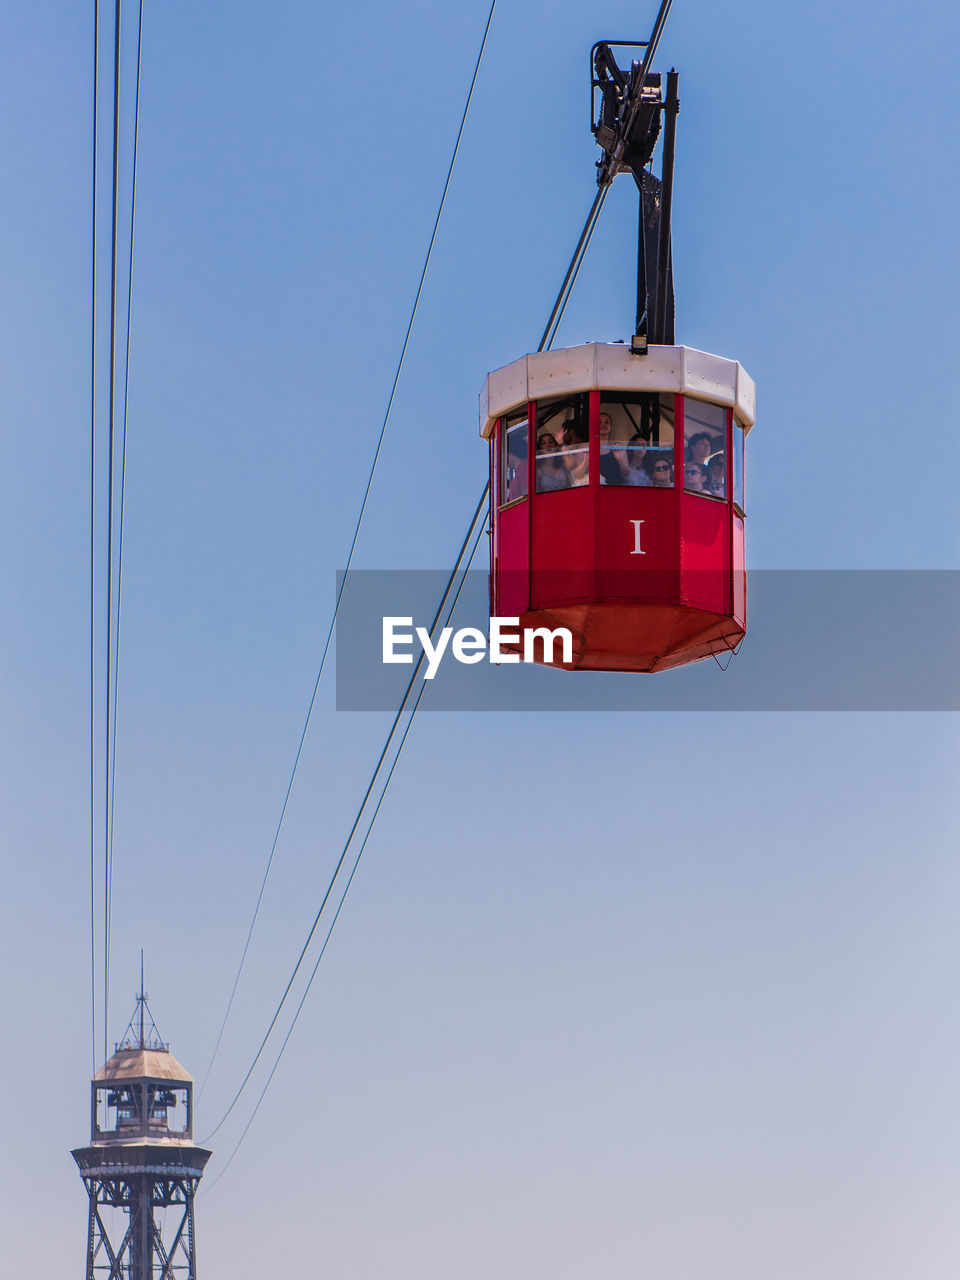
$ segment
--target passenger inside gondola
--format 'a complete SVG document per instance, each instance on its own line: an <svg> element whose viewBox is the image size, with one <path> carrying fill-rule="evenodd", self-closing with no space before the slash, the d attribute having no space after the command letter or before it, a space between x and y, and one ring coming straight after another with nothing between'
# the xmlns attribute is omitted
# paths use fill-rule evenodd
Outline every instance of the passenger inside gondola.
<svg viewBox="0 0 960 1280"><path fill-rule="evenodd" d="M589 397L584 394L537 401L536 430L536 490L540 492L583 486L589 482L589 467L588 430Z"/></svg>
<svg viewBox="0 0 960 1280"><path fill-rule="evenodd" d="M654 485L652 470L654 462L662 458L672 465L674 432L673 425L673 397L656 393L625 393L608 391L604 393L598 417L600 441L600 480L603 485L650 487ZM668 487L672 482L672 473L660 470L656 478L662 481L665 475L670 476L666 483L655 487Z"/></svg>
<svg viewBox="0 0 960 1280"><path fill-rule="evenodd" d="M644 459L644 469L650 477L651 487L666 488L673 486L673 464L671 460L664 456L660 450L649 450Z"/></svg>
<svg viewBox="0 0 960 1280"><path fill-rule="evenodd" d="M570 487L579 487L587 485L589 481L589 429L587 424L581 417L571 417L558 428L561 435L560 443L564 461L568 471Z"/></svg>
<svg viewBox="0 0 960 1280"><path fill-rule="evenodd" d="M697 432L688 438L686 453L686 461L697 463L705 467L712 452L713 448L711 436L705 432Z"/></svg>
<svg viewBox="0 0 960 1280"><path fill-rule="evenodd" d="M548 492L568 488L571 484L570 474L560 453L560 446L554 432L543 432L537 439L536 484L537 492Z"/></svg>
<svg viewBox="0 0 960 1280"><path fill-rule="evenodd" d="M674 483L674 396L667 394L606 391L597 414L599 480L602 485L671 488ZM580 395L537 401L535 488L540 493L588 485L590 477L589 420L589 395ZM709 431L701 431L690 447L707 458L713 448L722 448L723 435L718 435L715 446ZM702 471L691 487L697 492L707 492L706 462L701 462Z"/></svg>
<svg viewBox="0 0 960 1280"><path fill-rule="evenodd" d="M629 468L626 451L622 444L618 447L612 436L613 420L610 406L601 406L598 422L598 429L600 440L600 465L601 483L619 485L628 483Z"/></svg>
<svg viewBox="0 0 960 1280"><path fill-rule="evenodd" d="M707 492L716 497L726 498L726 460L724 451L712 454L707 467Z"/></svg>
<svg viewBox="0 0 960 1280"><path fill-rule="evenodd" d="M623 483L629 486L640 487L648 487L651 483L651 478L642 465L647 452L647 441L637 432L629 441L625 451L628 467Z"/></svg>
<svg viewBox="0 0 960 1280"><path fill-rule="evenodd" d="M706 492L707 470L705 466L698 462L691 461L686 463L684 467L684 482L686 490L692 492Z"/></svg>

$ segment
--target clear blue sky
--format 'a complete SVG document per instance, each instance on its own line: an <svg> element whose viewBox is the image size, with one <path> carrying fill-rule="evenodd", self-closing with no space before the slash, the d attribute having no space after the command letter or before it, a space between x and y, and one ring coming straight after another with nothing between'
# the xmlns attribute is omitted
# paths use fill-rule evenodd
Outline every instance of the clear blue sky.
<svg viewBox="0 0 960 1280"><path fill-rule="evenodd" d="M960 1163L956 717L932 714L437 714L419 716L315 988L260 1115L229 1172L197 1207L201 1276L476 1277L631 1275L722 1280L948 1280L960 1265ZM277 816L487 10L485 4L210 6L146 1L121 653L111 1041L130 1015L142 945L153 1013L178 1058L200 1076L212 1049ZM758 422L748 455L749 564L763 568L955 568L958 557L949 434L956 419L956 9L942 4L816 3L803 7L676 0L658 62L681 70L675 234L679 340L741 360L758 382ZM87 571L91 6L13 0L0 59L6 184L0 215L4 376L0 390L0 749L5 1150L0 1176L0 1274L80 1275L87 1206L68 1148L87 1140L89 1120ZM594 39L645 37L656 6L500 0L357 557L365 568L447 568L484 477L475 398L484 373L535 347L593 193L594 145L587 126L586 56ZM200 1110L201 1135L232 1097L302 941L383 738L386 716L334 712L332 681L322 692L233 1020ZM626 178L609 199L558 342L630 335L635 201ZM248 1113L242 1105L215 1141L214 1176ZM907 662L957 638L920 634Z"/></svg>

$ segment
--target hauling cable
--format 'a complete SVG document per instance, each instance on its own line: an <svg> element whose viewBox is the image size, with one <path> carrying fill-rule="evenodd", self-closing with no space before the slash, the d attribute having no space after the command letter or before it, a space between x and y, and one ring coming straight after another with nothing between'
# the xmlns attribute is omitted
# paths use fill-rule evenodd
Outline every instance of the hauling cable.
<svg viewBox="0 0 960 1280"><path fill-rule="evenodd" d="M89 576L90 598L90 670L89 674L90 724L90 959L91 997L92 1061L94 1075L97 1068L96 961L96 841L95 822L96 800L96 719L95 715L96 629L95 591L96 567L96 368L97 361L96 319L98 150L99 3L95 0L93 40L94 50L93 85L91 263L91 359L90 382L90 555Z"/></svg>
<svg viewBox="0 0 960 1280"><path fill-rule="evenodd" d="M106 950L109 955L112 936L112 897L114 866L114 828L116 759L121 617L127 423L128 417L135 224L142 46L143 0L139 1L138 25L130 218L129 225L129 259L125 343L123 396L121 424L119 505L114 673L113 686L111 755L109 782L109 836L110 856L108 868L106 928Z"/></svg>
<svg viewBox="0 0 960 1280"><path fill-rule="evenodd" d="M399 724L425 655L421 650L380 756L322 902L267 1031L245 1076L223 1116L203 1141L207 1142L218 1132L238 1102L272 1033L319 924ZM403 732L397 752L387 774L371 819L310 976L276 1059L251 1114L228 1160L209 1189L218 1182L237 1153L262 1103L310 990L388 787L421 700L423 689L422 684ZM541 352L551 347L597 223L614 171L600 183L538 347ZM490 484L486 482L429 631L433 635L478 520L489 498ZM643 64L643 75L654 53L672 0L663 0ZM451 617L478 546L483 529L481 525L473 542L448 618ZM337 603L342 596L343 580Z"/></svg>
<svg viewBox="0 0 960 1280"><path fill-rule="evenodd" d="M426 682L422 681L376 804L336 909L286 1034L252 1112L229 1156L212 1183L205 1188L205 1192L211 1191L225 1174L239 1150L258 1112L276 1072L308 996L355 875L385 797L424 692L427 687ZM445 626L451 620L476 552L483 530L480 526L460 577L460 582L444 622ZM423 658L422 653L413 677L408 685L401 708L405 705Z"/></svg>
<svg viewBox="0 0 960 1280"><path fill-rule="evenodd" d="M268 1028L246 1073L232 1100L217 1124L202 1141L207 1142L218 1132L234 1109L247 1085L272 1033L311 943L336 882L394 736L425 656L421 650L383 748L320 906ZM549 324L541 341L540 350L546 349L552 341L596 224L598 211L602 204L602 199L592 206L551 314L552 333L548 339ZM481 514L489 499L489 481L483 488L429 631L433 635ZM467 566L472 563L479 541L479 532L467 557ZM418 696L403 736L405 740L420 700ZM378 811L393 771L392 767L377 806ZM368 829L364 844L370 833Z"/></svg>
<svg viewBox="0 0 960 1280"><path fill-rule="evenodd" d="M120 72L121 31L121 0L116 0L114 34L113 121L111 235L108 452L107 509L106 628L106 636L104 772L104 954L103 1061L108 1057L109 990L109 937L107 928L112 870L112 849L110 841L112 664L112 629L114 467L116 404L117 292L119 196Z"/></svg>
<svg viewBox="0 0 960 1280"><path fill-rule="evenodd" d="M425 655L421 653L413 671L365 793L356 814L342 851L314 920L274 1014L248 1070L228 1107L217 1124L202 1141L207 1142L218 1132L240 1098L276 1024L320 921L324 909L331 895L368 801L374 789L377 777L383 765ZM449 578L442 598L430 627L430 635L435 631L445 603L465 556L471 534L482 512L486 497L485 492L477 507L458 554L455 566Z"/></svg>
<svg viewBox="0 0 960 1280"><path fill-rule="evenodd" d="M397 389L423 290L451 180L497 2L492 0L486 21L452 154L419 279L392 385L352 537L344 570L341 577L316 679L308 705L280 813L253 912L228 1001L211 1056L198 1089L198 1100L202 1095L218 1054L237 991L273 862L332 640L344 590L351 567Z"/></svg>
<svg viewBox="0 0 960 1280"><path fill-rule="evenodd" d="M250 1078L273 1030L317 928L367 803L425 656L422 650L412 673L386 741L317 914L274 1015L251 1064L232 1101L216 1126L202 1141L207 1142L219 1131L238 1101ZM602 205L602 200L592 206L550 319L562 314L596 224L596 215ZM476 524L488 500L489 481L484 487L473 516L469 524L456 562L429 630L432 637ZM548 343L546 329L539 348L543 350ZM478 542L478 537L468 559L468 564L472 561ZM557 326L553 324L554 335Z"/></svg>
<svg viewBox="0 0 960 1280"><path fill-rule="evenodd" d="M540 340L538 353L551 348L568 299L571 293L605 199L608 187L604 186L598 190L591 207L556 300Z"/></svg>

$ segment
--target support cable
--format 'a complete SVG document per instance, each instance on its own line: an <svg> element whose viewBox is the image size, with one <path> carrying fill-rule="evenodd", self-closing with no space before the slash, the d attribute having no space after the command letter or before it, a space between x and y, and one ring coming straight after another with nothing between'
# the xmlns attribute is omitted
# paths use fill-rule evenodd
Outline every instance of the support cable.
<svg viewBox="0 0 960 1280"><path fill-rule="evenodd" d="M425 656L423 651L414 667L399 707L319 909L267 1031L240 1086L220 1120L203 1141L207 1142L218 1132L238 1102L276 1024L330 897L400 721ZM318 969L391 779L423 694L421 685L349 877L292 1021L273 1066L252 1113L224 1167L208 1191L217 1183L235 1156L257 1113L278 1066ZM591 239L613 175L600 188L593 202L538 347L538 352L550 349ZM490 485L486 482L430 629L432 636L458 573L467 547L490 493ZM655 50L671 0L663 0L643 65L644 73ZM455 607L478 546L482 531L482 524L474 540L448 619ZM344 576L337 603L342 595Z"/></svg>
<svg viewBox="0 0 960 1280"><path fill-rule="evenodd" d="M317 973L374 826L426 687L426 681L421 681L419 690L356 857L314 965L284 1039L252 1112L230 1155L212 1183L205 1188L205 1192L212 1191L230 1167L259 1111L291 1037ZM444 625L450 623L476 552L483 530L482 524L474 541Z"/></svg>
<svg viewBox="0 0 960 1280"><path fill-rule="evenodd" d="M276 850L333 636L343 593L352 563L403 366L451 181L497 1L492 0L474 68L457 135L424 260L376 446L351 541L345 567L341 577L315 683L313 688L275 832L252 916L226 1009L211 1056L198 1091L198 1100L202 1094L217 1056L232 1008L260 909Z"/></svg>
<svg viewBox="0 0 960 1280"><path fill-rule="evenodd" d="M426 654L422 651L414 667L399 707L321 904L272 1019L248 1070L228 1107L215 1127L202 1141L207 1142L218 1132L238 1102L273 1031L315 933L367 804L399 724ZM602 199L594 202L575 251L553 310L550 323L541 340L539 350L547 349L552 341L594 229ZM490 485L486 482L471 520L430 629L432 635L442 614L443 609L459 570L475 527L488 501ZM466 563L471 563L479 540L479 533ZM552 335L547 336L552 324Z"/></svg>
<svg viewBox="0 0 960 1280"><path fill-rule="evenodd" d="M286 986L252 1062L228 1107L216 1125L202 1140L204 1144L215 1136L235 1107L252 1075L259 1059L276 1024L320 922L323 912L330 897L369 799L402 717L412 689L426 654L422 651L414 666L404 694L379 757L320 905ZM487 494L485 489L468 528L442 597L430 627L430 635L434 632L464 558L471 535L482 513Z"/></svg>
<svg viewBox="0 0 960 1280"><path fill-rule="evenodd" d="M94 0L94 33L92 195L91 239L91 365L90 388L90 675L89 686L90 708L90 960L92 1053L93 1075L97 1068L96 963L96 858L95 853L96 771L95 766L96 742L95 699L96 642L95 585L96 551L96 486L96 299L97 265L98 123L99 36L99 2Z"/></svg>
<svg viewBox="0 0 960 1280"><path fill-rule="evenodd" d="M112 624L114 446L116 399L116 351L118 224L119 132L121 0L116 0L114 27L113 155L112 160L112 204L109 380L109 401L106 604L107 633L106 638L106 703L104 778L104 841L105 863L104 890L104 981L103 1036L104 1062L108 1055L109 990L109 938L106 924L109 914L112 851L110 837L111 758L112 656L111 646Z"/></svg>
<svg viewBox="0 0 960 1280"><path fill-rule="evenodd" d="M594 199L556 300L538 346L538 353L550 348L554 339L569 297L591 238L608 190L608 186L601 186Z"/></svg>
<svg viewBox="0 0 960 1280"><path fill-rule="evenodd" d="M135 219L139 128L139 109L141 76L143 0L139 1L131 199L129 230L129 264L126 319L123 396L120 454L120 469L116 609L116 628L112 720L112 746L110 768L110 796L109 835L111 854L108 875L106 932L108 954L111 942L115 793L118 690L119 677L123 550L124 497L125 489L125 462L129 393Z"/></svg>

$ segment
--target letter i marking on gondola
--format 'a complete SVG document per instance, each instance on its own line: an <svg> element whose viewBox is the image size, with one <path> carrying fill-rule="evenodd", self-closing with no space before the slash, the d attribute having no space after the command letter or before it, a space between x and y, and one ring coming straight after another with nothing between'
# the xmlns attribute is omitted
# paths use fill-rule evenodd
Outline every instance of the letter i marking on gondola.
<svg viewBox="0 0 960 1280"><path fill-rule="evenodd" d="M633 519L629 521L634 526L635 542L634 548L630 553L631 555L646 554L641 545L641 527L645 520Z"/></svg>

